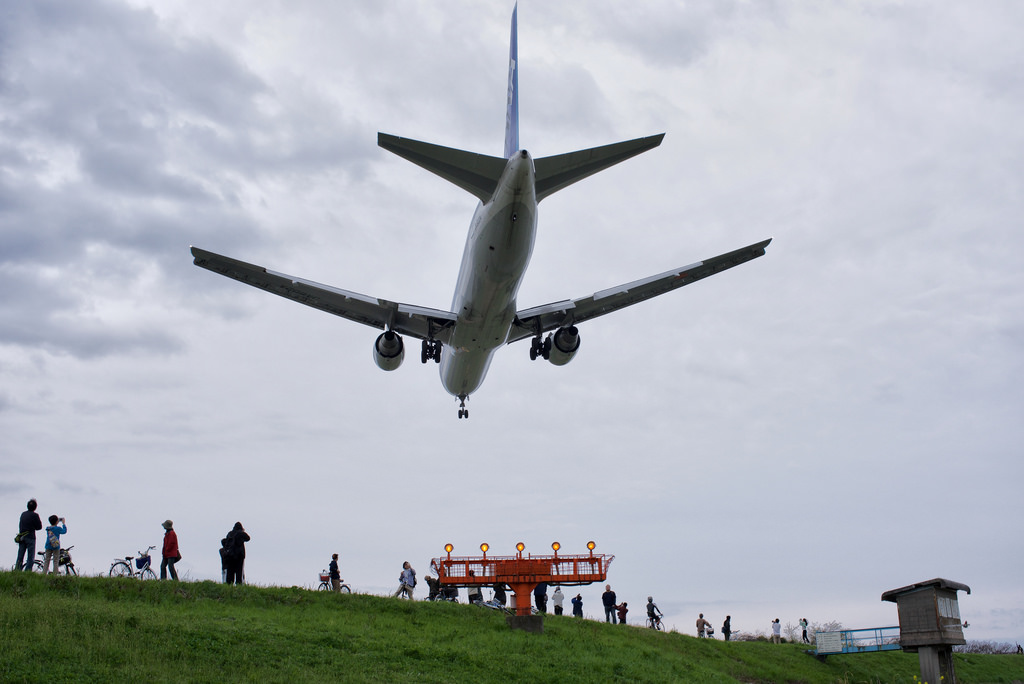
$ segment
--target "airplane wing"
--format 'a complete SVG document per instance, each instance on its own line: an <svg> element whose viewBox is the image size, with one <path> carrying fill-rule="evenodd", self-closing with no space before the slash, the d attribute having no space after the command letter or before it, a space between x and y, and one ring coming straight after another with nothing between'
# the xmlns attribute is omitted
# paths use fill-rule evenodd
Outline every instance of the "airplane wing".
<svg viewBox="0 0 1024 684"><path fill-rule="evenodd" d="M764 255L765 249L772 239L763 241L710 259L685 266L616 287L610 288L579 299L557 302L517 312L507 342L511 343L565 326L578 324L590 319L618 310L679 288Z"/></svg>
<svg viewBox="0 0 1024 684"><path fill-rule="evenodd" d="M266 291L341 317L379 329L389 328L397 333L420 339L434 339L447 342L456 319L454 313L379 299L268 270L262 267L192 247L195 265Z"/></svg>

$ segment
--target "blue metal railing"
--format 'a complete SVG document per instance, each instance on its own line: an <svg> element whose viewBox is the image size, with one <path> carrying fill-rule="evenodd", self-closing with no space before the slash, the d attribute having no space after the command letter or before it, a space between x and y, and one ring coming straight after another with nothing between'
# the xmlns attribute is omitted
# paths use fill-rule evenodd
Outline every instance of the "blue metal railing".
<svg viewBox="0 0 1024 684"><path fill-rule="evenodd" d="M814 655L821 656L836 654L861 653L894 650L900 650L898 626L876 628L847 630L831 632L815 632L816 650Z"/></svg>

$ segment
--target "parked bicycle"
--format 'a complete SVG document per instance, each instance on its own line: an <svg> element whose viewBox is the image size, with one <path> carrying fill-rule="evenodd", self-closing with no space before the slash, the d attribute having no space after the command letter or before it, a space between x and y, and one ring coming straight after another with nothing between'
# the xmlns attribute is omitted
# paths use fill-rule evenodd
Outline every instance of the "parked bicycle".
<svg viewBox="0 0 1024 684"><path fill-rule="evenodd" d="M37 558L32 562L32 566L31 570L34 571L43 572L44 568L41 560ZM18 571L24 569L20 566L16 564L12 567L12 571ZM44 555L43 553L39 553L39 555Z"/></svg>
<svg viewBox="0 0 1024 684"><path fill-rule="evenodd" d="M58 564L57 574L59 574L62 567L65 575L72 575L77 576L77 571L73 563L69 550L75 546L73 545L66 548L60 547L60 554ZM41 570L45 570L41 561L36 559L33 566ZM45 556L45 552L36 552L40 556Z"/></svg>
<svg viewBox="0 0 1024 684"><path fill-rule="evenodd" d="M150 552L157 547L151 545L145 552L139 551L137 557L128 556L122 559L120 558L115 559L110 568L109 573L109 577L137 577L143 580L156 580L156 575L151 568L151 557Z"/></svg>
<svg viewBox="0 0 1024 684"><path fill-rule="evenodd" d="M329 591L333 589L331 582L329 573L325 570L323 570L319 573L320 583L318 589L319 590ZM338 580L341 582L340 587L340 593L351 593L351 589L348 585L344 583L344 580Z"/></svg>

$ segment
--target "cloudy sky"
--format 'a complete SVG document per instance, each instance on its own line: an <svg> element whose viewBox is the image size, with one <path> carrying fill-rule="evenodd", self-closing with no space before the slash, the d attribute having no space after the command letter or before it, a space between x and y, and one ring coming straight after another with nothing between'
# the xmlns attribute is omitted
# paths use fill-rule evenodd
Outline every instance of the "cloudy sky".
<svg viewBox="0 0 1024 684"><path fill-rule="evenodd" d="M179 569L193 579L219 578L218 541L237 519L250 531L247 579L264 585L310 585L335 551L356 591L390 593L405 559L425 575L447 541L469 556L486 540L494 553L546 552L555 539L571 554L591 540L615 558L608 581L637 611L651 593L678 629L692 633L697 612L745 631L767 630L771 620L839 621L851 628L896 624L896 607L879 599L885 590L941 576L973 587L960 603L970 638L1024 642L1022 460L1024 288L1020 258L1024 209L1024 6L1013 2L942 6L927 3L531 2L519 4L521 144L538 157L664 132L662 146L544 200L533 259L518 299L521 308L583 295L773 237L766 258L583 326L579 356L562 369L528 359L528 342L501 351L463 422L431 366L411 357L399 371L384 374L370 360L374 330L283 300L193 266L190 244L360 293L448 309L475 198L376 146L378 130L498 156L502 150L510 5L470 2L6 2L0 18L0 515L12 529L29 496L68 520L67 543L82 571L105 574L112 559L161 542L163 519L174 519L184 557ZM600 589L584 588L587 613L598 615Z"/></svg>

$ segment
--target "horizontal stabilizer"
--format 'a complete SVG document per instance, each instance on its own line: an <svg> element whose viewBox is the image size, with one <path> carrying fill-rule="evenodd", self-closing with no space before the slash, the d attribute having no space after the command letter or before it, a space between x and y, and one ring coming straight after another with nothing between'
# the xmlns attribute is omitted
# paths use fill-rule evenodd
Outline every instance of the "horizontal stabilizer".
<svg viewBox="0 0 1024 684"><path fill-rule="evenodd" d="M558 155L535 159L536 181L536 194L538 202L544 198L582 179L660 145L665 134L661 134L599 147Z"/></svg>
<svg viewBox="0 0 1024 684"><path fill-rule="evenodd" d="M493 195L508 160L441 146L382 133L378 133L378 145L447 180L477 197L482 202L487 202Z"/></svg>

